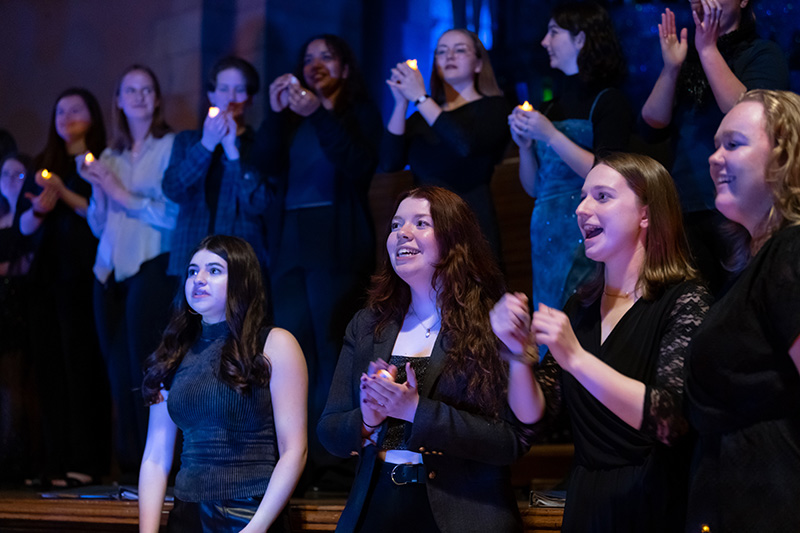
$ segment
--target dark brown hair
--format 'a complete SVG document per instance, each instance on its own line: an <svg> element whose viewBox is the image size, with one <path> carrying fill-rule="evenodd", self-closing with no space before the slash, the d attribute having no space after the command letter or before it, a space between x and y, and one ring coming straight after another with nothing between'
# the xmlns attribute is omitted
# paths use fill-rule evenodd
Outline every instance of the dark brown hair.
<svg viewBox="0 0 800 533"><path fill-rule="evenodd" d="M91 123L85 137L86 148L96 156L100 155L106 146L106 132L100 107L94 95L85 88L73 87L65 90L56 98L53 106L46 145L42 152L37 156L34 165L36 169L47 168L62 176L74 168L73 156L68 154L65 142L58 134L55 124L57 104L60 100L69 96L78 96L83 100L90 114Z"/></svg>
<svg viewBox="0 0 800 533"><path fill-rule="evenodd" d="M626 64L621 47L608 12L601 6L593 2L568 2L557 5L552 12L552 18L558 26L570 32L573 37L577 36L580 32L584 32L585 38L584 45L578 55L577 62L580 78L602 87L618 85L626 75Z"/></svg>
<svg viewBox="0 0 800 533"><path fill-rule="evenodd" d="M331 54L339 60L341 67L341 72L347 71L347 77L341 79L341 89L334 102L334 110L338 115L350 109L356 102L368 100L368 96L365 82L354 52L344 39L334 34L320 34L311 37L304 42L300 49L295 67L294 74L302 86L309 90L314 90L307 86L303 72L306 52L310 44L316 40L323 40Z"/></svg>
<svg viewBox="0 0 800 533"><path fill-rule="evenodd" d="M270 365L263 352L264 343L270 328L266 313L266 295L259 262L250 244L240 238L222 235L215 235L204 238L193 252L192 257L197 251L207 250L223 258L228 265L228 279L226 303L226 319L231 333L223 347L218 372L219 379L241 394L246 394L251 387L261 387L269 384ZM201 317L192 311L186 300L184 288L187 274L183 274L183 281L173 305L174 311L157 350L148 358L142 389L145 403L149 405L161 401L160 391L169 380L190 348L199 338L201 331Z"/></svg>
<svg viewBox="0 0 800 533"><path fill-rule="evenodd" d="M454 193L443 188L426 186L413 189L400 195L394 209L406 198L420 198L428 200L436 239L441 256L433 274L432 285L437 294L437 303L441 313L441 332L447 359L438 389L448 402L460 408L498 417L504 403L507 375L505 366L498 354L498 342L492 331L489 321L489 311L504 292L502 277L487 240L482 234L474 214L463 199ZM380 335L390 323L402 323L411 302L410 287L394 272L387 254L372 281L367 306L377 317L375 328L376 337Z"/></svg>

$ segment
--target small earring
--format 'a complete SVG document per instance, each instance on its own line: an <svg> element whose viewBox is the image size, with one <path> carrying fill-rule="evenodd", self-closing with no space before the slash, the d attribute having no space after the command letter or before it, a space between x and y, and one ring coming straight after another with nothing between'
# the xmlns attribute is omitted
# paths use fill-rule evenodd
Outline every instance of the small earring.
<svg viewBox="0 0 800 533"><path fill-rule="evenodd" d="M198 316L201 314L197 312L190 307L188 307L188 310L190 314Z"/></svg>

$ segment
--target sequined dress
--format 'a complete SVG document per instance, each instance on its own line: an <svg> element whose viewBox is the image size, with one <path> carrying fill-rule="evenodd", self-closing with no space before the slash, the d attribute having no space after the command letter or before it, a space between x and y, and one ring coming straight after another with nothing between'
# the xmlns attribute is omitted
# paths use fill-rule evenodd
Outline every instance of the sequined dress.
<svg viewBox="0 0 800 533"><path fill-rule="evenodd" d="M540 302L560 310L569 297L594 269L595 263L585 256L583 239L577 224L575 210L580 202L580 193L584 179L572 170L548 144L537 141L535 148L539 166L535 205L532 214L530 228L533 279L532 286L533 302L536 307ZM576 144L589 151L593 151L593 116L596 105L606 90L597 94L587 119L572 118L553 122L554 126Z"/></svg>

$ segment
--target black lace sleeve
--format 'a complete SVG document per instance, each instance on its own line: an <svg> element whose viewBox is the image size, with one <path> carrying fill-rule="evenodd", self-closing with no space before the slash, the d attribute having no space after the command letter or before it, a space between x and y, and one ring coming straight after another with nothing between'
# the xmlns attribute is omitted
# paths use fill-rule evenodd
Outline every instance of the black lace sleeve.
<svg viewBox="0 0 800 533"><path fill-rule="evenodd" d="M521 431L521 438L526 446L530 446L548 434L551 425L558 417L561 410L562 400L561 377L562 369L549 352L541 362L534 365L534 375L542 390L545 398L545 411L542 419L533 424L525 425Z"/></svg>
<svg viewBox="0 0 800 533"><path fill-rule="evenodd" d="M657 365L655 385L646 387L642 426L641 431L647 434L670 446L688 431L688 423L683 413L684 362L692 336L703 321L712 301L712 297L704 287L694 284L687 284L686 290L676 299L668 317L666 330L661 340Z"/></svg>

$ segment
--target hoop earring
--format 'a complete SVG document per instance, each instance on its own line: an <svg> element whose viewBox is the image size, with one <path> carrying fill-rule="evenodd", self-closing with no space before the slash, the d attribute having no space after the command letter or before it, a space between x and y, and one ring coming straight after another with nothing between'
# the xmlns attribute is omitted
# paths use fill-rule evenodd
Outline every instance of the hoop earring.
<svg viewBox="0 0 800 533"><path fill-rule="evenodd" d="M188 312L193 315L199 316L201 314L195 311L190 306L186 306L188 307Z"/></svg>

